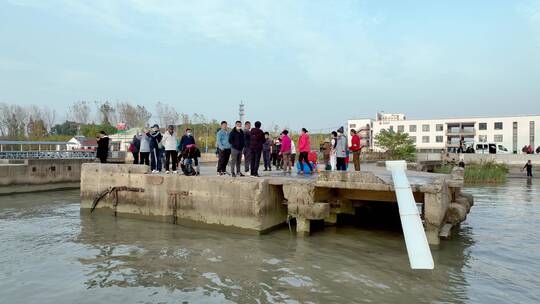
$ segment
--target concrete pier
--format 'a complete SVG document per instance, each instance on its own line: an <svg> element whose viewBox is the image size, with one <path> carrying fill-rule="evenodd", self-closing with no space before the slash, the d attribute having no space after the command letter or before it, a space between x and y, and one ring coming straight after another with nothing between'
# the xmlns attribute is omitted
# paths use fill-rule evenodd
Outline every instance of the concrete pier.
<svg viewBox="0 0 540 304"><path fill-rule="evenodd" d="M180 175L150 174L147 165L83 164L81 179L81 210L88 213L94 205L96 213L105 213L110 215L134 217L176 223L214 225L218 228L240 229L257 233L267 232L285 223L288 218L296 218L297 235L306 235L310 234L312 221L321 220L330 225L335 224L339 214L355 214L357 208L366 203L381 202L395 203L396 199L390 174L384 171L362 172L322 172L314 177L267 176L259 178L238 178L214 176L203 176L191 177ZM452 175L429 174L420 172L408 172L415 199L422 207L422 213L428 240L431 245L439 244L439 235L445 224L455 225L464 220L472 205L472 197L460 193L463 182L462 172L456 172Z"/></svg>
<svg viewBox="0 0 540 304"><path fill-rule="evenodd" d="M79 159L37 159L15 160L6 160L2 159L0 162L0 194L6 194L50 190L55 190L71 188L78 188L80 184L81 168L82 164L89 160Z"/></svg>

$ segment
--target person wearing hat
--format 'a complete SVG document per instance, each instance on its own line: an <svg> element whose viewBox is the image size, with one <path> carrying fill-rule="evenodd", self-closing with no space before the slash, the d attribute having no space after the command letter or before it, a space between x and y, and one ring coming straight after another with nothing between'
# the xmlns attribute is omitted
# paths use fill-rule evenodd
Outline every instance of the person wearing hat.
<svg viewBox="0 0 540 304"><path fill-rule="evenodd" d="M160 149L162 145L161 142L163 137L161 133L160 134L160 129L158 124L154 124L150 130L147 135L150 139L150 154L151 162L150 162L152 173L158 173L162 170L161 155Z"/></svg>
<svg viewBox="0 0 540 304"><path fill-rule="evenodd" d="M335 147L336 159L336 170L341 171L345 171L347 170L346 166L346 162L345 160L347 156L347 139L345 135L344 134L344 129L345 128L341 127L337 130L337 135Z"/></svg>
<svg viewBox="0 0 540 304"><path fill-rule="evenodd" d="M300 174L304 174L304 162L306 163L310 171L310 175L314 173L312 166L308 159L309 152L311 151L311 147L309 135L307 129L303 128L302 128L300 137L298 143L298 148L299 154L298 161L300 168Z"/></svg>
<svg viewBox="0 0 540 304"><path fill-rule="evenodd" d="M163 136L162 143L165 149L165 166L166 174L170 174L168 173L171 166L172 173L177 174L177 165L178 161L177 156L177 138L174 125L169 125L166 131ZM171 163L172 160L172 165Z"/></svg>

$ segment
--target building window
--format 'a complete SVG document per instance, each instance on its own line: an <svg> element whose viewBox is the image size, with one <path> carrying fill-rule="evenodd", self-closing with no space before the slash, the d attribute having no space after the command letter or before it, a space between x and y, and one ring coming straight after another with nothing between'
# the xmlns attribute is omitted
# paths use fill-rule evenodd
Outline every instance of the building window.
<svg viewBox="0 0 540 304"><path fill-rule="evenodd" d="M535 147L535 123L534 121L530 121L530 142L529 144L533 147Z"/></svg>
<svg viewBox="0 0 540 304"><path fill-rule="evenodd" d="M430 137L428 136L422 136L422 143L429 143L430 141Z"/></svg>
<svg viewBox="0 0 540 304"><path fill-rule="evenodd" d="M394 130L394 126L392 125L390 126L389 127L389 131L393 132Z"/></svg>
<svg viewBox="0 0 540 304"><path fill-rule="evenodd" d="M416 143L416 136L411 136L409 137L413 143Z"/></svg>
<svg viewBox="0 0 540 304"><path fill-rule="evenodd" d="M438 143L442 143L443 141L443 136L436 136L436 142Z"/></svg>
<svg viewBox="0 0 540 304"><path fill-rule="evenodd" d="M430 125L426 124L422 125L422 131L425 132L429 132L430 130Z"/></svg>
<svg viewBox="0 0 540 304"><path fill-rule="evenodd" d="M349 127L351 129L355 129L356 128L356 124L350 124Z"/></svg>
<svg viewBox="0 0 540 304"><path fill-rule="evenodd" d="M503 142L503 135L501 134L498 134L494 135L494 142Z"/></svg>
<svg viewBox="0 0 540 304"><path fill-rule="evenodd" d="M415 125L409 125L409 132L416 132L417 130L417 126Z"/></svg>
<svg viewBox="0 0 540 304"><path fill-rule="evenodd" d="M487 130L487 123L479 123L479 130Z"/></svg>
<svg viewBox="0 0 540 304"><path fill-rule="evenodd" d="M479 135L479 142L487 142L487 135Z"/></svg>
<svg viewBox="0 0 540 304"><path fill-rule="evenodd" d="M443 131L443 124L436 124L436 131Z"/></svg>
<svg viewBox="0 0 540 304"><path fill-rule="evenodd" d="M397 130L399 132L404 132L404 125L398 125Z"/></svg>
<svg viewBox="0 0 540 304"><path fill-rule="evenodd" d="M497 130L502 130L503 128L503 122L495 122L494 125L494 129Z"/></svg>

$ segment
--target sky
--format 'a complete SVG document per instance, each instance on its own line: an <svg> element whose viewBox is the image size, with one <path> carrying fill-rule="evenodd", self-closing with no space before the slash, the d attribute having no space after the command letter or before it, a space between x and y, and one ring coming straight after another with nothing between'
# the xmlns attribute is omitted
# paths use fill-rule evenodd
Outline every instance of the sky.
<svg viewBox="0 0 540 304"><path fill-rule="evenodd" d="M540 0L514 1L509 0L445 1L329 1L201 0L197 1L103 0L81 1L55 0L0 0L0 102L47 105L64 114L69 104L78 100L99 100L122 101L146 105L151 111L157 101L172 105L180 112L201 114L219 120L236 121L239 101L245 102L247 119L291 128L307 127L313 130L333 128L346 124L347 119L374 117L376 112L403 113L410 118L540 114Z"/></svg>

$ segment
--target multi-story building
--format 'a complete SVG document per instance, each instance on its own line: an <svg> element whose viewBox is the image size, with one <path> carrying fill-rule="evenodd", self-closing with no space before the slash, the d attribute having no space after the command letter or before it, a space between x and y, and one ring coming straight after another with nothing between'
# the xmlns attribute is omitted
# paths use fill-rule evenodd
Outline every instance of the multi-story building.
<svg viewBox="0 0 540 304"><path fill-rule="evenodd" d="M523 146L530 145L534 148L540 144L540 138L536 138L540 133L540 115L530 116L475 117L467 118L428 119L408 120L404 114L392 114L378 113L376 119L356 119L348 120L348 129L358 129L362 126L369 125L371 130L371 139L384 129L408 133L411 139L415 142L417 150L421 152L432 152L457 148L461 139L468 143L477 143L484 142L495 143L504 147L512 153L520 153ZM369 140L372 150L379 150L374 140Z"/></svg>

